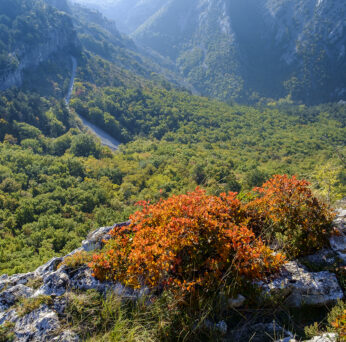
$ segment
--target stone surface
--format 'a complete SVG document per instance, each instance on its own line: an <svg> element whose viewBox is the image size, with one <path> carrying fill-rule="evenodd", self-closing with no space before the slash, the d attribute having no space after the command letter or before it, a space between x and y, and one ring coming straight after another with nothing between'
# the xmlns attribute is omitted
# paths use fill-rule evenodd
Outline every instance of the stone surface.
<svg viewBox="0 0 346 342"><path fill-rule="evenodd" d="M65 331L61 334L57 336L50 340L53 342L76 342L80 341L78 335L68 330L69 331Z"/></svg>
<svg viewBox="0 0 346 342"><path fill-rule="evenodd" d="M0 312L0 325L1 325L6 322L15 322L18 318L16 311L12 309L5 312Z"/></svg>
<svg viewBox="0 0 346 342"><path fill-rule="evenodd" d="M21 318L17 320L14 330L16 337L16 341L20 342L33 341L51 341L54 335L54 333L60 326L59 320L57 314L45 305L35 310Z"/></svg>
<svg viewBox="0 0 346 342"><path fill-rule="evenodd" d="M89 267L83 266L76 268L70 268L65 265L57 269L58 265L64 260L65 257L57 257L52 259L32 272L24 274L18 274L11 276L4 275L0 276L0 326L8 321L15 323L13 330L16 342L39 341L74 342L79 341L79 337L73 332L68 330L64 330L59 321L59 316L64 317L67 301L66 292L75 290L82 291L94 289L100 292L113 291L113 293L124 298L136 299L145 293L145 289L141 291L134 291L125 287L120 284L102 283L92 277ZM52 296L52 303L50 306L44 305L20 318L16 313L15 306L20 298L27 297L36 297L42 295ZM94 250L103 246L102 240L109 239L109 231L114 227L121 227L131 224L128 222L109 227L103 227L91 233L85 241L83 241L83 246L69 254L70 256L77 251L88 250ZM29 280L42 279L42 286L35 290L27 286Z"/></svg>
<svg viewBox="0 0 346 342"><path fill-rule="evenodd" d="M61 257L57 257L53 258L45 264L36 269L37 270L33 273L37 276L41 276L42 277L49 273L53 271L56 271L57 267L63 260L63 258Z"/></svg>
<svg viewBox="0 0 346 342"><path fill-rule="evenodd" d="M29 272L31 273L21 274L16 274L11 276L5 275L0 276L0 291L3 290L4 290L8 287L13 286L20 284L21 284L25 285L29 280L34 278L35 276L34 272Z"/></svg>
<svg viewBox="0 0 346 342"><path fill-rule="evenodd" d="M64 271L64 269L60 269L58 270L48 274L43 278L43 282L44 284L35 292L35 296L42 295L50 295L59 296L63 295L66 291L70 284L70 280L68 276Z"/></svg>
<svg viewBox="0 0 346 342"><path fill-rule="evenodd" d="M338 335L334 333L326 333L321 336L316 336L310 340L304 342L337 342L338 340Z"/></svg>
<svg viewBox="0 0 346 342"><path fill-rule="evenodd" d="M89 251L93 251L93 250L102 248L103 244L102 240L108 240L110 237L108 233L113 229L118 227L119 228L121 227L130 225L130 221L126 222L107 227L102 227L96 230L88 235L87 239L82 242L82 249L88 252Z"/></svg>
<svg viewBox="0 0 346 342"><path fill-rule="evenodd" d="M266 292L270 294L280 293L286 297L286 304L293 307L298 307L304 305L324 305L335 302L338 300L343 298L343 292L339 285L335 274L326 271L320 272L309 272L302 266L296 262L288 262L284 266L280 275L269 283L259 282L259 284L264 290Z"/></svg>
<svg viewBox="0 0 346 342"><path fill-rule="evenodd" d="M336 232L330 239L330 244L332 249L338 256L342 261L345 266L346 264L346 210L344 209L338 209L337 212L337 216L334 222L334 224Z"/></svg>
<svg viewBox="0 0 346 342"><path fill-rule="evenodd" d="M245 297L240 294L236 297L238 298L232 298L228 299L228 303L229 307L233 308L237 308L242 306L244 303L246 299Z"/></svg>
<svg viewBox="0 0 346 342"><path fill-rule="evenodd" d="M18 284L0 293L0 312L6 310L10 307L14 305L20 298L26 298L31 296L34 292L32 289L24 285L20 284Z"/></svg>
<svg viewBox="0 0 346 342"><path fill-rule="evenodd" d="M105 292L108 286L108 284L102 283L93 277L90 268L86 267L82 267L70 273L70 286L72 289L81 290L85 291L90 289L94 289L100 292Z"/></svg>

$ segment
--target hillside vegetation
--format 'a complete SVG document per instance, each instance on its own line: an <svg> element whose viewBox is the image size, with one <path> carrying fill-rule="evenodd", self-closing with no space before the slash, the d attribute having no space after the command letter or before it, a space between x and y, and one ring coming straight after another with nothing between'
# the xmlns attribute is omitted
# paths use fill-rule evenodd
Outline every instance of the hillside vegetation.
<svg viewBox="0 0 346 342"><path fill-rule="evenodd" d="M204 57L204 47L180 41L188 50L180 55L179 46L167 39L182 69L180 75L162 65L144 55L131 39L121 35L113 22L103 17L99 12L65 2L33 0L0 1L0 77L21 76L8 88L0 92L0 275L30 272L54 257L66 255L79 246L89 233L100 227L132 219L131 224L112 231L110 241L93 256L88 252L77 253L63 260L56 272L71 276L75 271L92 272L99 280L120 281L132 288L147 286L152 295L136 302L121 301L117 296L103 296L95 290L68 293L68 297L46 296L23 298L11 304L23 317L45 304L51 309L53 301L66 300L63 324L86 341L222 341L220 334L203 323L224 319L234 329L263 317L267 320L277 319L304 338L322 331L342 331L344 303L316 310L296 312L283 305L280 297L258 304L259 293L251 281L269 280L287 260L303 257L328 246L334 216L331 207L346 194L345 152L346 132L345 128L346 106L341 102L310 106L293 102L292 98L310 101L307 75L319 76L320 68L315 68L306 58L304 82L291 79L291 86L299 85L305 89L278 100L269 99L267 95L283 79L278 78L260 94L250 95L260 83L253 82L248 88L237 76L243 69L233 58L238 52L228 45L228 36L216 41ZM97 125L122 143L117 151L110 151L83 127L80 116ZM247 303L240 313L236 309L225 310L220 303L241 293L247 293ZM68 107L64 99L69 86L72 67L71 56L76 59L78 66L72 97ZM339 260L325 270L334 272L333 278L345 291L345 276ZM181 85L189 86L184 77L211 96L226 99L228 103L195 95ZM0 326L0 341L11 341L13 325L5 323ZM136 30L136 38L147 36L149 28L159 24L153 20ZM218 15L212 11L208 23L195 39L209 32ZM30 279L28 285L33 291L40 287L43 279ZM179 0L168 2L184 10L187 3ZM52 44L62 36L73 44ZM221 56L215 53L226 45L231 49ZM317 320L323 322L304 331L304 327ZM198 62L208 60L208 73ZM321 94L319 90L311 94L312 103ZM253 105L236 104L235 97ZM7 285L0 289L1 296L7 293ZM270 96L279 99L282 89ZM156 18L165 21L164 11ZM227 78L221 79L227 65ZM28 58L38 63L26 64ZM155 35L160 44L161 35Z"/></svg>

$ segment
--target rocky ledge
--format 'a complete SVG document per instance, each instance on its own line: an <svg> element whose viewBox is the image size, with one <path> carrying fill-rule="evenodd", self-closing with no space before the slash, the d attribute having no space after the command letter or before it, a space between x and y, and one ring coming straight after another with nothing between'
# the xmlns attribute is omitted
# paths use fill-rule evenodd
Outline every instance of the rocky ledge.
<svg viewBox="0 0 346 342"><path fill-rule="evenodd" d="M110 239L109 233L113 227L130 225L130 221L110 227L103 227L93 232L82 242L82 246L64 257L54 258L33 272L9 276L5 275L0 276L0 328L6 327L13 333L14 341L24 342L33 341L49 341L72 342L80 340L78 336L72 331L63 328L62 321L69 296L72 291L84 291L93 289L101 293L112 292L122 297L136 300L144 291L134 291L119 284L107 283L101 283L92 276L90 269L86 265L74 268L63 265L58 268L65 258L83 250L88 252L102 248L104 240ZM288 306L297 307L304 305L321 306L342 299L344 295L335 275L328 271L312 272L298 261L291 261L286 264L279 275L271 281L257 283L263 288L264 298L266 294L280 293ZM336 234L330 240L330 249L322 251L305 259L317 265L332 263L337 259L345 265L346 247L346 210L339 210L335 225ZM25 299L34 299L36 298L43 299L37 307L30 312L22 312L19 303ZM242 296L229 303L230 307L241 307L247 298ZM311 341L336 341L337 336L332 335L317 337ZM292 333L284 331L286 338L281 341L294 341ZM262 327L257 326L247 327L245 331L254 331ZM233 331L238 339L244 331ZM228 330L225 322L222 326L222 331ZM266 324L266 330L270 330L271 325Z"/></svg>

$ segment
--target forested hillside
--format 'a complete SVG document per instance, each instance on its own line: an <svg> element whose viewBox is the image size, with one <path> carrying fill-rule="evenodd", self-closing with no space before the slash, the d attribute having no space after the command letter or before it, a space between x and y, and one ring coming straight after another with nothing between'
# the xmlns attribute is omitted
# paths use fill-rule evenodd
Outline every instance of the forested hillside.
<svg viewBox="0 0 346 342"><path fill-rule="evenodd" d="M130 33L137 43L155 51L176 64L180 74L203 95L209 96L228 101L235 100L250 103L264 97L277 99L289 95L295 100L312 104L345 99L345 19L346 8L344 2L329 0L322 1L316 0L301 1L297 0L237 0L185 1L181 0L167 1L148 0L144 1L132 1L122 0L97 3L92 0L75 0L98 8L110 18L115 18L124 32Z"/></svg>

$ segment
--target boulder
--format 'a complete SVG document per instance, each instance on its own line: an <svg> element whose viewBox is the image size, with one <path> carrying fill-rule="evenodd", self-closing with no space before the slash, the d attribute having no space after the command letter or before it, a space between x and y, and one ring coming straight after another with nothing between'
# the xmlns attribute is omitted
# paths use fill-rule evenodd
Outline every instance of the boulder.
<svg viewBox="0 0 346 342"><path fill-rule="evenodd" d="M226 335L228 328L227 323L224 321L223 320L217 323L214 323L208 320L204 320L204 325L208 330L216 332L222 335Z"/></svg>
<svg viewBox="0 0 346 342"><path fill-rule="evenodd" d="M70 284L70 280L64 268L62 268L58 270L51 273L48 273L43 279L43 285L35 292L35 296L44 295L48 295L59 296L63 295L66 291Z"/></svg>
<svg viewBox="0 0 346 342"><path fill-rule="evenodd" d="M258 283L267 294L280 294L286 297L286 304L292 307L299 307L303 305L309 305L320 306L335 302L338 300L343 298L343 292L339 285L335 274L326 271L318 272L309 272L301 265L294 261L285 264L280 275L273 280L267 283L263 282Z"/></svg>
<svg viewBox="0 0 346 342"><path fill-rule="evenodd" d="M334 333L326 333L321 336L316 336L309 340L305 340L304 342L337 342L338 340L338 335ZM299 342L298 340L288 337L275 341L278 342Z"/></svg>
<svg viewBox="0 0 346 342"><path fill-rule="evenodd" d="M16 311L12 309L5 312L1 312L0 315L0 325L4 324L6 322L15 322L18 318Z"/></svg>
<svg viewBox="0 0 346 342"><path fill-rule="evenodd" d="M16 341L20 342L33 341L51 341L54 336L55 331L59 329L60 325L58 317L56 313L50 309L46 305L42 305L42 306L17 320L15 324L14 331L16 337Z"/></svg>
<svg viewBox="0 0 346 342"><path fill-rule="evenodd" d="M32 289L24 285L20 284L18 284L0 293L0 312L6 310L10 307L14 305L20 298L26 298L31 296L34 292Z"/></svg>
<svg viewBox="0 0 346 342"><path fill-rule="evenodd" d="M110 284L100 282L92 276L92 273L90 269L86 266L73 270L69 273L70 279L70 286L72 289L85 291L87 290L94 289L100 292L105 292L109 286Z"/></svg>
<svg viewBox="0 0 346 342"><path fill-rule="evenodd" d="M322 270L338 264L338 255L331 249L329 249L325 248L312 255L307 256L300 259L300 261L305 265L307 264L308 269L312 268L312 270Z"/></svg>

